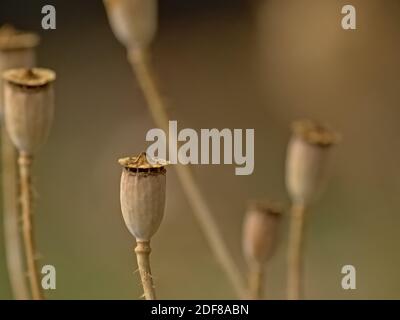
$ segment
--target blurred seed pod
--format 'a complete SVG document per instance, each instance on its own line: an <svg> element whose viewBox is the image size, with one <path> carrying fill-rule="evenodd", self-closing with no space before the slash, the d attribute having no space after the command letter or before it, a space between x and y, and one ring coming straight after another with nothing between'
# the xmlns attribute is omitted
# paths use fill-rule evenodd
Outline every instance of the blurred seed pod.
<svg viewBox="0 0 400 320"><path fill-rule="evenodd" d="M104 2L112 30L117 39L128 49L146 49L154 39L157 30L158 8L157 0L104 0Z"/></svg>
<svg viewBox="0 0 400 320"><path fill-rule="evenodd" d="M39 36L35 34L30 32L26 32L15 29L12 25L5 25L0 28L0 51L12 51L29 49L34 48L39 44L40 40Z"/></svg>
<svg viewBox="0 0 400 320"><path fill-rule="evenodd" d="M49 133L53 118L54 110L54 91L53 84L56 78L55 73L48 69L36 69L13 69L3 72L4 88L5 121L7 130L12 141L19 151L27 155L33 155L37 150L45 141Z"/></svg>
<svg viewBox="0 0 400 320"><path fill-rule="evenodd" d="M8 69L17 68L31 68L35 66L36 58L35 50L39 42L39 38L36 34L32 33L19 31L8 25L0 27L0 74ZM3 116L3 90L2 79L0 76L0 115Z"/></svg>
<svg viewBox="0 0 400 320"><path fill-rule="evenodd" d="M295 122L293 125L293 134L288 146L286 164L286 183L288 191L293 202L299 204L308 204L316 199L319 194L322 190L327 177L327 171L329 155L332 146L336 144L339 139L337 134L327 127L308 120Z"/></svg>
<svg viewBox="0 0 400 320"><path fill-rule="evenodd" d="M120 159L119 162L123 167L120 193L121 207L124 220L127 227L137 241L142 242L150 241L152 237L157 231L162 221L164 213L166 196L166 162L161 160L157 161L153 160L149 162L145 153L141 153L138 157Z"/></svg>
<svg viewBox="0 0 400 320"><path fill-rule="evenodd" d="M266 263L272 256L277 243L279 224L281 219L282 211L279 206L270 202L254 202L249 204L245 218L243 228L243 249L245 257L249 265L253 265L255 264L260 266Z"/></svg>

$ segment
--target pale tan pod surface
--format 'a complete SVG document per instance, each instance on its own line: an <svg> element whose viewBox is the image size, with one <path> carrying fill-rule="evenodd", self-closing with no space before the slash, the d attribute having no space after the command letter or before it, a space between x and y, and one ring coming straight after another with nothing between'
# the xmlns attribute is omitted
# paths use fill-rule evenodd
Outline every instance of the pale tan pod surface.
<svg viewBox="0 0 400 320"><path fill-rule="evenodd" d="M140 173L134 173L124 170L122 175L121 184L121 206L124 220L130 232L135 236L138 241L150 241L151 237L155 234L159 227L163 218L165 205L165 197L166 177L164 174L152 175L147 175Z"/></svg>
<svg viewBox="0 0 400 320"><path fill-rule="evenodd" d="M154 38L157 30L158 9L157 0L104 0L105 5L113 32L118 40L126 47L130 49L140 48L142 49L147 48Z"/></svg>
<svg viewBox="0 0 400 320"><path fill-rule="evenodd" d="M277 243L278 232L281 213L278 209L268 205L260 204L252 204L247 211L243 227L243 249L245 257L249 264L255 263L260 264L266 263L272 256Z"/></svg>
<svg viewBox="0 0 400 320"><path fill-rule="evenodd" d="M54 109L54 95L53 82L55 79L55 73L46 69L13 69L4 73L4 93L5 119L6 127L11 139L20 152L30 155L34 154L39 147L45 142L48 136L53 119Z"/></svg>
<svg viewBox="0 0 400 320"><path fill-rule="evenodd" d="M288 146L286 164L286 185L291 198L295 203L308 204L316 199L319 194L322 190L327 177L328 161L331 150L331 146L337 142L337 135L328 129L310 121L302 121L294 124L294 132Z"/></svg>
<svg viewBox="0 0 400 320"><path fill-rule="evenodd" d="M327 154L329 150L313 146L294 136L290 142L288 148L286 184L291 198L297 203L308 203L314 200L318 195L326 179L326 162L328 158Z"/></svg>
<svg viewBox="0 0 400 320"><path fill-rule="evenodd" d="M36 56L35 49L39 43L39 37L35 34L27 32L21 32L10 26L7 25L0 28L0 76L4 71L15 68L33 68L36 63ZM3 116L3 81L1 75L0 78L0 115Z"/></svg>
<svg viewBox="0 0 400 320"><path fill-rule="evenodd" d="M166 194L166 171L163 164L156 164L152 165L146 160L146 156L143 152L139 157L122 159L120 163L124 166L121 179L121 189L120 196L122 213L126 225L130 232L135 236L137 241L150 241L151 237L156 233L162 221L164 214Z"/></svg>

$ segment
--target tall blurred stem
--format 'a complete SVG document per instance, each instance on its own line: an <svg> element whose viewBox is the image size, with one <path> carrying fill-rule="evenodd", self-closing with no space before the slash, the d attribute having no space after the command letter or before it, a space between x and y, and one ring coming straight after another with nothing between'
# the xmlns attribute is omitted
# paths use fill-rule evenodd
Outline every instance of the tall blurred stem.
<svg viewBox="0 0 400 320"><path fill-rule="evenodd" d="M243 297L246 291L246 287L243 282L240 271L235 262L220 232L213 214L208 206L194 177L192 172L188 166L178 164L175 166L179 179L189 203L205 237L215 257L227 275L235 290L239 297ZM148 54L145 50L136 49L128 52L128 57L147 102L151 114L157 126L167 132L169 127L169 119L166 104L157 85L150 58Z"/></svg>
<svg viewBox="0 0 400 320"><path fill-rule="evenodd" d="M263 298L263 294L264 286L263 288L265 274L263 265L258 263L254 263L250 268L249 273L249 298L253 300L260 300Z"/></svg>
<svg viewBox="0 0 400 320"><path fill-rule="evenodd" d="M292 205L291 214L291 219L289 235L288 262L288 277L287 281L288 289L288 300L298 300L302 298L303 288L303 267L304 245L304 238L305 214L306 208L304 204L295 204Z"/></svg>
<svg viewBox="0 0 400 320"><path fill-rule="evenodd" d="M4 234L6 261L11 288L14 298L18 300L25 300L29 299L29 290L26 281L22 248L22 242L20 236L20 222L18 196L18 184L17 153L15 148L9 138L6 130L4 124L2 124L1 133L2 171L3 205L3 212Z"/></svg>

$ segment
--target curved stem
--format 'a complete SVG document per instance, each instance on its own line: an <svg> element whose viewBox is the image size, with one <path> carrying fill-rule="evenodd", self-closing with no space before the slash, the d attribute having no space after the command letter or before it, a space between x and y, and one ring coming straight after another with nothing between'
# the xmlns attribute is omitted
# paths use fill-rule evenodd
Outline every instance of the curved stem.
<svg viewBox="0 0 400 320"><path fill-rule="evenodd" d="M175 166L181 185L195 216L214 255L231 282L238 296L242 297L246 290L239 270L219 230L213 214L208 206L194 177L192 172L188 166L178 164ZM128 57L144 94L153 119L157 126L167 132L169 128L169 118L167 114L167 107L158 87L155 78L150 60L146 52L142 50L135 50L128 53Z"/></svg>
<svg viewBox="0 0 400 320"><path fill-rule="evenodd" d="M305 206L302 204L293 204L291 211L291 220L289 236L288 259L288 300L298 300L302 298L303 285L302 287L303 268L304 242Z"/></svg>
<svg viewBox="0 0 400 320"><path fill-rule="evenodd" d="M255 300L261 300L263 296L264 284L264 266L258 263L255 263L254 265L250 267L249 274L249 298Z"/></svg>
<svg viewBox="0 0 400 320"><path fill-rule="evenodd" d="M36 248L34 235L33 218L31 187L31 170L32 158L24 153L20 153L18 161L20 173L20 184L22 219L23 240L24 242L27 270L33 300L41 300L44 298L40 281L38 269L36 261Z"/></svg>
<svg viewBox="0 0 400 320"><path fill-rule="evenodd" d="M26 282L22 248L22 242L20 237L19 218L18 187L17 153L14 146L10 140L3 123L1 131L2 154L3 212L4 234L6 260L8 273L13 296L18 300L25 300L29 299L29 290Z"/></svg>
<svg viewBox="0 0 400 320"><path fill-rule="evenodd" d="M136 246L135 251L137 258L138 266L142 284L144 291L144 295L146 300L156 300L156 294L151 271L150 262L150 255L151 251L150 242L144 242L138 241Z"/></svg>

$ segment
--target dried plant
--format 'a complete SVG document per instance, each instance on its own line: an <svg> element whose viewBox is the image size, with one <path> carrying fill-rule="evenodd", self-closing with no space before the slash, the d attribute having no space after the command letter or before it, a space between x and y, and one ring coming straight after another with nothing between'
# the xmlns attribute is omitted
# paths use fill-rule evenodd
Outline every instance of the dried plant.
<svg viewBox="0 0 400 320"><path fill-rule="evenodd" d="M146 300L156 300L156 295L151 270L149 257L151 252L150 242L152 237L158 230L164 216L166 192L166 161L154 161L148 162L147 157L145 153L141 153L138 157L132 157L119 160L119 162L123 167L120 195L121 203L121 209L126 226L136 239L137 245L135 251L137 258L138 266Z"/></svg>
<svg viewBox="0 0 400 320"><path fill-rule="evenodd" d="M1 127L1 143L2 147L1 151L2 165L3 216L5 241L5 249L7 266L11 287L14 297L18 300L25 300L29 298L29 291L25 278L23 255L20 237L19 222L18 182L17 154L16 150L9 138L3 122L3 90L2 79L0 76L0 113L2 122ZM9 69L22 67L29 68L35 66L35 49L39 42L39 37L34 34L19 31L7 25L0 28L0 74Z"/></svg>
<svg viewBox="0 0 400 320"><path fill-rule="evenodd" d="M248 266L249 291L248 296L251 299L262 299L264 290L263 286L264 282L266 264L273 255L278 239L278 231L281 218L282 212L279 206L270 202L263 201L263 202L258 201L249 204L246 214L243 226L243 250Z"/></svg>
<svg viewBox="0 0 400 320"><path fill-rule="evenodd" d="M161 94L154 73L149 52L149 47L155 35L157 27L157 0L104 0L110 23L115 36L126 48L128 52L128 57L147 102L151 114L157 126L167 132L169 121L166 103ZM181 185L196 218L214 255L227 275L238 295L242 296L246 290L239 270L221 234L213 214L208 205L189 167L179 164L175 166Z"/></svg>
<svg viewBox="0 0 400 320"><path fill-rule="evenodd" d="M33 299L38 300L43 299L43 294L40 282L38 269L36 261L36 249L33 222L31 168L33 158L37 150L45 141L49 132L53 120L54 104L54 98L53 83L55 80L55 73L46 69L12 69L3 73L3 78L5 81L4 91L5 111L5 122L8 133L19 153L18 159L20 180L20 188L22 219L22 229L29 282Z"/></svg>
<svg viewBox="0 0 400 320"><path fill-rule="evenodd" d="M287 153L286 172L286 183L288 191L292 201L291 218L291 222L289 235L288 262L288 298L292 300L299 300L302 296L302 269L303 267L305 214L308 207L318 196L322 190L327 177L327 164L332 146L337 143L338 139L337 135L327 127L323 126L311 121L299 121L293 124L293 135L289 144Z"/></svg>

